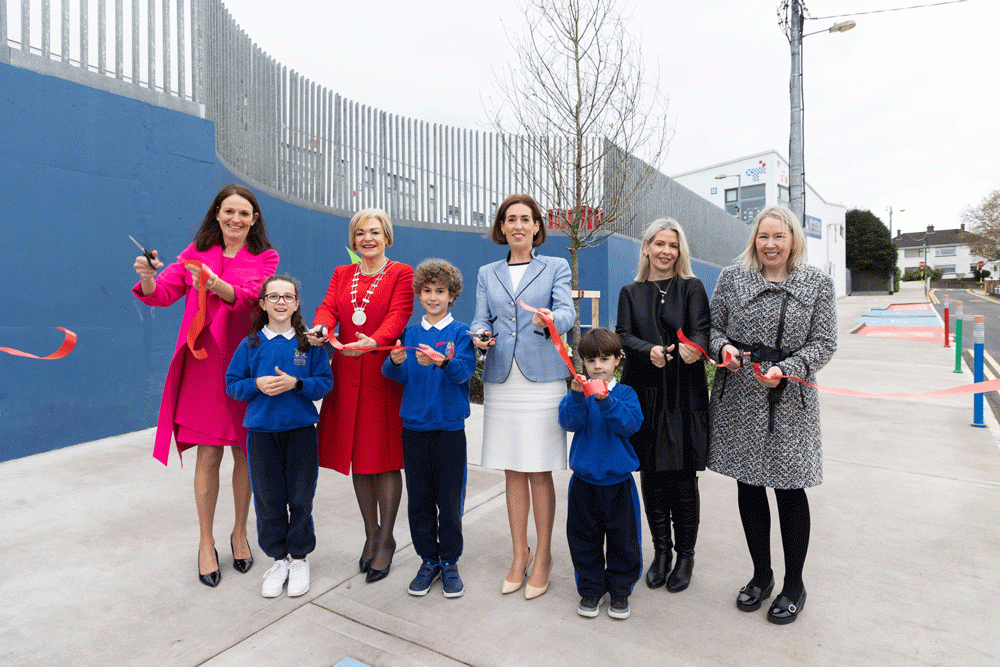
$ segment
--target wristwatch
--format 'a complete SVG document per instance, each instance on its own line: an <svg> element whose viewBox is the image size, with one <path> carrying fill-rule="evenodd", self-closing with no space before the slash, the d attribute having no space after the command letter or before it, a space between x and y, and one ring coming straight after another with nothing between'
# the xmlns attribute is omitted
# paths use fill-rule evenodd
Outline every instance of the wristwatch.
<svg viewBox="0 0 1000 667"><path fill-rule="evenodd" d="M303 381L302 378L298 378L295 385L294 390L298 392L302 390L303 385Z"/></svg>

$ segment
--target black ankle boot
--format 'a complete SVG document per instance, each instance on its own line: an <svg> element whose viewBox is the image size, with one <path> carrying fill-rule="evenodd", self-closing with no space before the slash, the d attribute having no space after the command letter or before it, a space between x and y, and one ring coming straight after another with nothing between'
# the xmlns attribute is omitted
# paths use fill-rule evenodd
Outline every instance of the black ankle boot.
<svg viewBox="0 0 1000 667"><path fill-rule="evenodd" d="M678 558L666 582L667 589L671 592L679 592L685 590L689 585L693 570L694 554L694 549L697 537L700 511L697 478L690 480L680 480L676 482L678 494L677 506L672 515Z"/></svg>

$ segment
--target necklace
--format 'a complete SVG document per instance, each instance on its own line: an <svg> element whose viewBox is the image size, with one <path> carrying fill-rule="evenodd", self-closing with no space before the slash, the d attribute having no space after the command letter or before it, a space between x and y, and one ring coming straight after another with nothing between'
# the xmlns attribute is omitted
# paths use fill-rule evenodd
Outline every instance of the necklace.
<svg viewBox="0 0 1000 667"><path fill-rule="evenodd" d="M351 318L352 322L357 326L363 326L367 320L365 310L374 291L377 287L385 273L385 269L389 266L390 262L388 258L376 274L364 274L377 276L368 289L360 305L357 303L357 286L359 277L362 272L360 262L352 279L350 296L354 311Z"/></svg>
<svg viewBox="0 0 1000 667"><path fill-rule="evenodd" d="M656 287L660 293L660 303L663 304L665 303L666 290L660 288L658 283L655 281L651 281ZM667 279L667 287L669 287L674 276Z"/></svg>
<svg viewBox="0 0 1000 667"><path fill-rule="evenodd" d="M377 274L381 272L385 267L389 260L385 258L381 267L376 270L371 272L372 273L367 272L362 268L360 269L362 274L366 276L372 276ZM358 265L363 267L363 262Z"/></svg>

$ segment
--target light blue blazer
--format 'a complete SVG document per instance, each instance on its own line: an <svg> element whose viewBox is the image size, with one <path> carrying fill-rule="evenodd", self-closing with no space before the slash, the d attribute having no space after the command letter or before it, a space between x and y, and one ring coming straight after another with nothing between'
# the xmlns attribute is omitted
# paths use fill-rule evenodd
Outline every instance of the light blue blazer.
<svg viewBox="0 0 1000 667"><path fill-rule="evenodd" d="M515 359L522 374L528 379L535 382L552 381L569 377L569 369L554 348L552 341L532 324L532 312L523 308L516 302L520 299L533 308L547 308L551 310L556 328L562 335L571 328L576 318L575 310L571 297L571 274L569 264L565 259L538 255L533 249L533 258L517 287L512 285L506 259L481 267L478 273L476 311L471 327L473 331L481 329L493 332L497 343L487 352L483 373L483 382L501 383L506 380Z"/></svg>

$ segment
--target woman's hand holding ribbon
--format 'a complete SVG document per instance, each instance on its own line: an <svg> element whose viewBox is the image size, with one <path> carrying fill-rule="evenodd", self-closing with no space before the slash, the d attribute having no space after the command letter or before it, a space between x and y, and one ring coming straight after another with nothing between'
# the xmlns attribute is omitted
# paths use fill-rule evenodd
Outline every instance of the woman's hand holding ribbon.
<svg viewBox="0 0 1000 667"><path fill-rule="evenodd" d="M773 388L778 386L782 378L786 377L777 365L771 366L766 373L762 374L759 371L759 365L754 364L754 368L755 372L754 377L760 384L768 388Z"/></svg>
<svg viewBox="0 0 1000 667"><path fill-rule="evenodd" d="M547 327L547 320L549 321L553 320L553 315L551 310L544 308L535 309L532 319L532 323L536 328L543 329Z"/></svg>
<svg viewBox="0 0 1000 667"><path fill-rule="evenodd" d="M743 357L749 355L749 352L741 354L738 348L728 344L723 346L722 351L724 354L725 361L718 365L734 372L739 371L742 366L742 361Z"/></svg>
<svg viewBox="0 0 1000 667"><path fill-rule="evenodd" d="M475 332L475 334L472 339L474 346L481 351L488 351L495 343L495 338L489 337L485 340L483 340L482 335L490 333L481 328Z"/></svg>
<svg viewBox="0 0 1000 667"><path fill-rule="evenodd" d="M347 356L358 356L364 352L368 348L373 348L377 347L377 342L373 339L360 332L357 333L358 341L343 345L340 351Z"/></svg>

